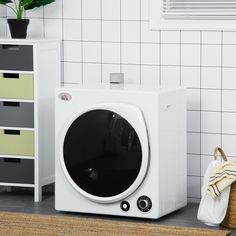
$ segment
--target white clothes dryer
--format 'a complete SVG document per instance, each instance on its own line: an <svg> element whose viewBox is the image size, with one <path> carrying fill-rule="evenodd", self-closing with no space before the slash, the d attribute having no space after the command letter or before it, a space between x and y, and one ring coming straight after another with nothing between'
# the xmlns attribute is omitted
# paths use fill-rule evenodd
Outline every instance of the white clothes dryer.
<svg viewBox="0 0 236 236"><path fill-rule="evenodd" d="M186 185L186 93L184 88L158 90L154 87L130 85L122 85L100 84L100 85L64 87L56 89L55 105L56 141L56 171L55 206L57 210L64 211L148 218L156 219L166 214L185 206L187 202Z"/></svg>

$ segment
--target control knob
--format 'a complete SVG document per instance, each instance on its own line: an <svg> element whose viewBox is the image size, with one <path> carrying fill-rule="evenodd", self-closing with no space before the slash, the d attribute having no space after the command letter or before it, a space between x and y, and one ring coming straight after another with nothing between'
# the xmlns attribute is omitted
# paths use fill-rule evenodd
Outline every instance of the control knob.
<svg viewBox="0 0 236 236"><path fill-rule="evenodd" d="M152 202L150 198L146 196L142 196L140 197L139 197L137 201L137 205L140 211L145 212L151 211L150 210L152 207Z"/></svg>

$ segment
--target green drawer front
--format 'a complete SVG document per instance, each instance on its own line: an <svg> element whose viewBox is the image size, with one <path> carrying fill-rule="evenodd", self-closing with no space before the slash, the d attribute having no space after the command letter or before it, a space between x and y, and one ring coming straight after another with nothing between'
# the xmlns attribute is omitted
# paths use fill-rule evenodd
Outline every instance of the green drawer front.
<svg viewBox="0 0 236 236"><path fill-rule="evenodd" d="M34 156L34 133L33 131L29 131L21 130L20 131L16 130L6 130L0 129L0 154L9 155L13 155L30 156Z"/></svg>
<svg viewBox="0 0 236 236"><path fill-rule="evenodd" d="M21 99L34 99L34 84L33 75L29 74L24 74L4 73L0 73L0 98L4 98Z"/></svg>

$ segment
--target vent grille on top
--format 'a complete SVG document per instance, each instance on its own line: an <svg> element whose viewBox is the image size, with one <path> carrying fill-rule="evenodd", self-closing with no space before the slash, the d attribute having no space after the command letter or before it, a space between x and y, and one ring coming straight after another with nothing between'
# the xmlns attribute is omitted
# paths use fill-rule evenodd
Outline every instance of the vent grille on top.
<svg viewBox="0 0 236 236"><path fill-rule="evenodd" d="M161 0L163 1L162 12L163 17L167 19L182 19L186 20L191 19L204 19L202 20L210 19L214 20L214 19L218 20L220 19L225 20L236 19L236 0Z"/></svg>

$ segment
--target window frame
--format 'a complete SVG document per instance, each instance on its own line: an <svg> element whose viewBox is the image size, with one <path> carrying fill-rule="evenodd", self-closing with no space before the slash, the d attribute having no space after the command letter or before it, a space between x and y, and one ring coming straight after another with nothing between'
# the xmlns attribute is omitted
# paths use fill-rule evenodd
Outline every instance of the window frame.
<svg viewBox="0 0 236 236"><path fill-rule="evenodd" d="M215 20L208 18L210 19L182 19L184 20L176 19L164 19L162 15L162 4L163 0L149 0L149 14L150 30L227 30L236 31L236 19L234 20L230 19L230 20Z"/></svg>

